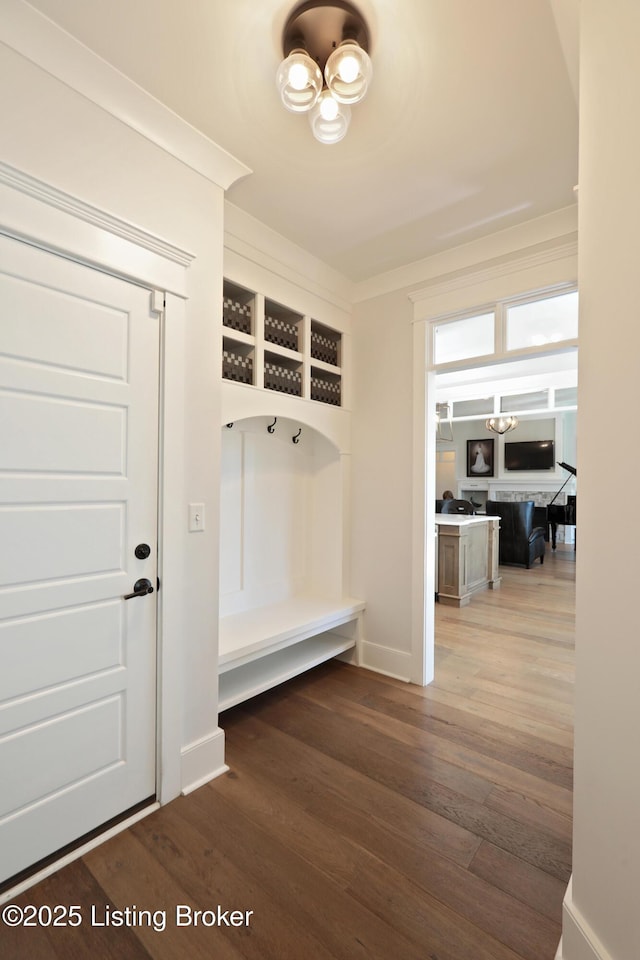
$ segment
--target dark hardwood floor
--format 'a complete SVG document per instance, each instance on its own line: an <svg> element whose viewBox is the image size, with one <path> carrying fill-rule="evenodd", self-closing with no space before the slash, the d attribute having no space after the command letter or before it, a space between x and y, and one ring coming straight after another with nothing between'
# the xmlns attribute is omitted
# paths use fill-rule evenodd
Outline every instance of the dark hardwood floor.
<svg viewBox="0 0 640 960"><path fill-rule="evenodd" d="M5 960L201 960L523 960L553 960L560 934L561 902L571 869L571 816L574 553L560 549L530 571L503 567L503 589L477 595L465 609L437 606L437 681L423 689L333 661L222 716L231 772L188 796L175 801L19 897L17 905L80 905L83 922L77 927L11 928L0 923L0 956ZM184 905L182 920L193 919L187 908L215 912L176 926L176 905ZM116 926L113 920L128 918L139 924ZM155 923L140 910L157 911ZM217 915L218 906L238 913Z"/></svg>

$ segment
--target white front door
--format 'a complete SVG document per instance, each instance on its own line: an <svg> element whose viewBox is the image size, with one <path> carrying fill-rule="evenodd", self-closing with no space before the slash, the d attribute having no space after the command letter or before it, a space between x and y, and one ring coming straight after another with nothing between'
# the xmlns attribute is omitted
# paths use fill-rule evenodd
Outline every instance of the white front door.
<svg viewBox="0 0 640 960"><path fill-rule="evenodd" d="M149 291L13 239L0 237L0 883L155 793L157 480L159 320L150 310ZM148 579L155 592L125 600L137 580Z"/></svg>

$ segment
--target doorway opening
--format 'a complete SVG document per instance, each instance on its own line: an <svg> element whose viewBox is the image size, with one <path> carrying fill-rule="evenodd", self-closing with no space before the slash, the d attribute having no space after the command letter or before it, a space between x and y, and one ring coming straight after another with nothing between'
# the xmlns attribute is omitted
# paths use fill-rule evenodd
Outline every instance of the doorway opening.
<svg viewBox="0 0 640 960"><path fill-rule="evenodd" d="M479 513L489 499L538 499L542 510L567 479L561 463L577 461L576 445L578 296L574 286L566 285L515 299L497 301L492 308L427 319L417 325L416 347L424 354L426 365L423 420L424 480L421 505L418 496L415 503L424 517L424 542L416 544L416 562L424 562L423 593L418 603L423 612L422 646L416 656L416 677L420 672L425 683L434 677L435 637L434 575L436 568L435 522L436 502L447 489L457 499L470 500ZM516 474L505 463L505 445L513 439L487 429L490 417L517 416L522 441L551 440L554 451L553 463L544 469L544 483L540 471L534 469ZM469 462L469 447L481 440L491 454L491 463L483 452L483 477L474 475Z"/></svg>

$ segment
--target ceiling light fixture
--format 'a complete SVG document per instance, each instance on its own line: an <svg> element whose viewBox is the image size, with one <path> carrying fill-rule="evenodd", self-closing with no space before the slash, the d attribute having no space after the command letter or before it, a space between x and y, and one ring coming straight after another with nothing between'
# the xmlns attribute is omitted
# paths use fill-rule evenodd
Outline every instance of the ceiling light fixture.
<svg viewBox="0 0 640 960"><path fill-rule="evenodd" d="M309 116L311 128L316 139L323 143L335 143L340 141L346 133L350 122L351 112L350 107L340 103L334 99L329 90L324 89L321 93Z"/></svg>
<svg viewBox="0 0 640 960"><path fill-rule="evenodd" d="M285 25L282 42L284 57L277 71L276 83L286 110L297 113L308 112L312 131L317 140L323 143L337 143L345 136L350 120L350 106L361 101L366 94L372 77L372 65L368 54L370 39L368 27L358 10L346 0L306 0L293 10Z"/></svg>
<svg viewBox="0 0 640 960"><path fill-rule="evenodd" d="M487 419L485 424L487 429L499 435L502 435L516 428L519 423L518 418L514 416L509 416L507 417L500 417Z"/></svg>

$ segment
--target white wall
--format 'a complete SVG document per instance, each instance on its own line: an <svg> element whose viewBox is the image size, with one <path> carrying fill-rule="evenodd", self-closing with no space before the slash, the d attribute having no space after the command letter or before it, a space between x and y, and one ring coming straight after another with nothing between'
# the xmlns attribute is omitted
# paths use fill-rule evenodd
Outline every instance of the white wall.
<svg viewBox="0 0 640 960"><path fill-rule="evenodd" d="M413 354L412 305L403 291L358 304L354 316L354 386L352 500L352 588L354 595L367 600L365 623L366 639L364 665L385 670L406 679L411 675L412 489L412 405L413 401L412 360Z"/></svg>
<svg viewBox="0 0 640 960"><path fill-rule="evenodd" d="M638 321L638 256L640 127L636 121L640 92L640 6L636 0L581 0L580 179L580 332L578 429L580 473L580 528L577 557L577 653L573 881L565 903L562 954L565 960L636 960L640 955L640 842L638 736L640 725L640 651L637 608L637 522L633 511L622 525L613 522L603 505L611 500L609 459L622 454L628 479L640 472L640 446L630 438L628 420L611 415L610 400L618 410L637 411L640 328Z"/></svg>

